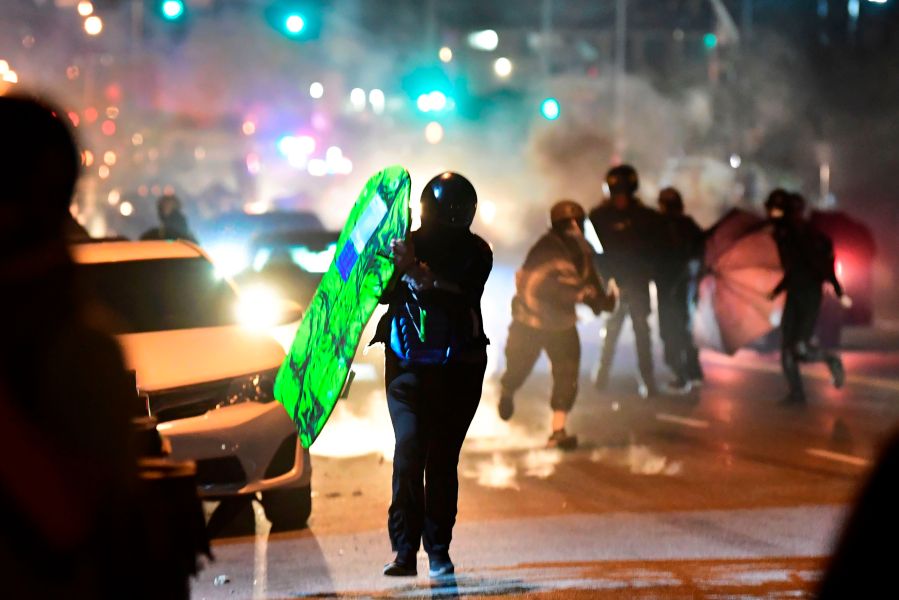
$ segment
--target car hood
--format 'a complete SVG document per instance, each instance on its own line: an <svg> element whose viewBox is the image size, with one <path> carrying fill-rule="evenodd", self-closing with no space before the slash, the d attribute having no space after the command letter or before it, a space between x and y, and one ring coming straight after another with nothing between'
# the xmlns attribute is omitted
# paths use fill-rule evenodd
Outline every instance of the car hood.
<svg viewBox="0 0 899 600"><path fill-rule="evenodd" d="M283 350L274 339L263 333L253 332L238 326L229 326L119 335L118 339L123 349L128 368L136 371L138 387L143 391L153 391L203 383L275 368L279 366L285 354Z"/></svg>

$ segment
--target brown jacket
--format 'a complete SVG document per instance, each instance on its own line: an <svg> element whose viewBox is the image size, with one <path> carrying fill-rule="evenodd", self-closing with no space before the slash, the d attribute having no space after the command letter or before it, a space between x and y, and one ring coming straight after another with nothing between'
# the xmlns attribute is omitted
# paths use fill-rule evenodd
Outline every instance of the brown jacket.
<svg viewBox="0 0 899 600"><path fill-rule="evenodd" d="M537 329L561 331L575 326L577 321L575 308L588 290L593 289L595 301L590 303L595 313L608 309L610 297L606 295L603 284L596 272L589 247L584 240L573 238L568 241L560 234L550 230L538 240L529 252L522 267L516 274L516 294L512 302L512 314L515 321Z"/></svg>

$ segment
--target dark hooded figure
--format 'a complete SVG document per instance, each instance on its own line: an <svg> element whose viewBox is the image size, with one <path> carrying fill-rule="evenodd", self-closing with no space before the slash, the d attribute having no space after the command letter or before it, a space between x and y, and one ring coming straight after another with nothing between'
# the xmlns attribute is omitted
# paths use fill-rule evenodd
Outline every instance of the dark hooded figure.
<svg viewBox="0 0 899 600"><path fill-rule="evenodd" d="M685 214L683 200L677 189L669 187L660 191L658 201L659 209L662 219L664 252L657 264L655 279L657 286L660 336L663 342L665 361L675 376L671 386L673 392L688 391L691 386L702 384L703 374L692 332L692 320L703 253L704 239L702 230L690 216Z"/></svg>
<svg viewBox="0 0 899 600"><path fill-rule="evenodd" d="M421 226L404 241L394 241L393 254L397 269L394 283L381 299L389 308L379 324L374 342L385 342L387 403L395 434L392 501L388 512L388 529L395 559L384 567L385 576L413 576L417 573L416 555L422 542L429 557L429 574L435 578L454 573L449 551L457 510L458 486L457 465L462 444L479 403L487 360L480 302L493 262L490 245L469 230L478 205L475 189L465 177L448 171L432 179L423 190Z"/></svg>
<svg viewBox="0 0 899 600"><path fill-rule="evenodd" d="M79 291L75 267L67 249L65 232L70 222L69 206L80 167L80 157L72 135L57 112L32 99L1 97L0 102L0 179L4 185L0 203L0 310L3 319L0 343L0 468L0 558L5 596L12 598L116 598L134 586L135 568L129 572L136 537L130 528L137 475L129 421L138 402L116 341L105 333Z"/></svg>
<svg viewBox="0 0 899 600"><path fill-rule="evenodd" d="M157 201L157 212L159 217L160 225L147 231L141 236L140 240L186 240L196 243L197 241L190 229L186 218L182 210L180 199L173 194L165 194Z"/></svg>
<svg viewBox="0 0 899 600"><path fill-rule="evenodd" d="M825 362L830 370L834 387L841 388L845 377L842 361L837 355L824 351L812 340L821 303L824 283L829 284L845 306L851 302L844 292L835 274L833 245L830 239L811 224L804 216L805 200L800 194L788 194L782 201L781 216L774 218L774 234L784 273L783 278L771 293L772 299L785 291L786 300L780 326L782 339L781 355L782 365L789 389L787 396L780 403L786 405L804 405L806 401L799 366L803 362Z"/></svg>
<svg viewBox="0 0 899 600"><path fill-rule="evenodd" d="M530 374L541 353L545 351L551 364L553 383L551 398L553 417L549 447L572 449L577 446L577 437L566 432L566 421L577 397L581 348L577 327L576 305L581 302L591 307L595 313L614 308L615 297L607 294L593 264L593 252L584 238L585 210L572 200L562 200L554 205L550 212L551 227L529 251L523 265L516 275L516 294L512 302L512 320L506 346L506 370L501 379L502 388L498 414L504 420L510 419L514 411L513 396Z"/></svg>
<svg viewBox="0 0 899 600"><path fill-rule="evenodd" d="M620 295L618 309L606 320L605 335L600 362L595 382L597 389L604 389L608 383L617 343L625 318L630 315L635 336L639 370L642 381L640 388L642 396L653 396L657 394L654 373L650 327L648 321L651 310L649 286L655 272L655 264L660 254L661 227L660 216L656 211L642 204L636 196L639 184L636 170L631 165L619 165L609 170L606 179L610 198L591 211L589 217L603 248L600 265L603 276L616 282Z"/></svg>

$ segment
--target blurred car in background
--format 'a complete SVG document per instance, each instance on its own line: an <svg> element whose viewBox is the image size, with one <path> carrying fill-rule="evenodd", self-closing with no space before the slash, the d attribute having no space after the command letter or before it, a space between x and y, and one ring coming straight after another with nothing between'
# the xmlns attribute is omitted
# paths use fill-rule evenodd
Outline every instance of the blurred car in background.
<svg viewBox="0 0 899 600"><path fill-rule="evenodd" d="M199 222L196 226L197 235L201 245L212 258L221 275L227 277L234 276L252 265L253 256L250 244L259 236L281 232L303 232L324 231L324 227L317 214L306 211L273 211L261 214L249 214L242 212L229 212L207 221Z"/></svg>
<svg viewBox="0 0 899 600"><path fill-rule="evenodd" d="M274 378L286 353L267 330L282 323L297 323L302 313L297 305L269 295L239 294L237 287L218 273L209 258L193 243L161 241L133 242L113 241L76 244L71 248L80 276L107 313L123 351L129 369L135 370L138 390L146 400L148 412L158 420L158 430L171 444L173 458L196 460L200 496L211 499L258 494L272 526L281 529L303 527L311 513L310 456L299 444L294 424L273 395Z"/></svg>

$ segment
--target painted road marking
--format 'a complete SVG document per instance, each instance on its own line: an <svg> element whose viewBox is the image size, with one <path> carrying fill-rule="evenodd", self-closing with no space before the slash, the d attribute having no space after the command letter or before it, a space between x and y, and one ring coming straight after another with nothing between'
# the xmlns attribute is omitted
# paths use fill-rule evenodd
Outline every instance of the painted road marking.
<svg viewBox="0 0 899 600"><path fill-rule="evenodd" d="M703 356L703 362L707 362L721 366L739 368L751 371L782 374L782 369L779 365L750 362L745 359L710 356L706 352ZM850 374L846 378L846 384L858 385L893 391L899 391L899 381L885 378ZM809 370L815 367L802 368L802 375L808 378L830 382L832 377L822 372Z"/></svg>
<svg viewBox="0 0 899 600"><path fill-rule="evenodd" d="M656 418L657 420L681 425L697 429L705 429L709 427L710 423L704 420L696 419L663 413L657 413Z"/></svg>
<svg viewBox="0 0 899 600"><path fill-rule="evenodd" d="M817 448L807 448L806 450L807 454L821 458L860 467L866 467L870 465L870 461L866 459L846 454L839 453Z"/></svg>

